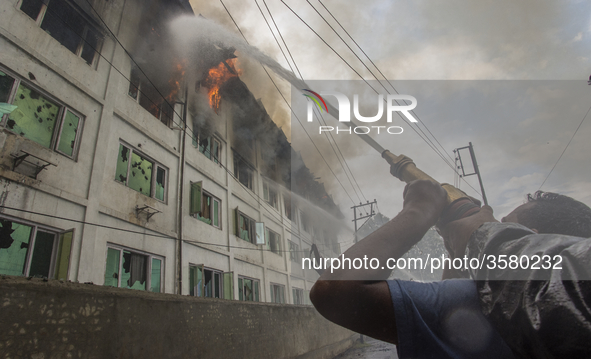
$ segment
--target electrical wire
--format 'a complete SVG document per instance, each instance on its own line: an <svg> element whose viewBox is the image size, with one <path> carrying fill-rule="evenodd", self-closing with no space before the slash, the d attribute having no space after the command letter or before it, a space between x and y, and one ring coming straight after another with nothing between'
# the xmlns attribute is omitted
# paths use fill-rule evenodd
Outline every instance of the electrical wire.
<svg viewBox="0 0 591 359"><path fill-rule="evenodd" d="M284 101L290 109L294 116L302 127L307 136L310 140L323 160L326 164L330 171L341 186L346 194L348 196L352 203L354 203L353 199L345 188L332 169L325 158L322 154L318 147L312 139L308 132L301 122L299 118L296 114L281 91L264 66L260 64L263 69L279 93ZM222 0L220 0L224 8L242 36L247 44L249 43L236 22Z"/></svg>
<svg viewBox="0 0 591 359"><path fill-rule="evenodd" d="M436 146L429 138L420 127L413 127L405 118L398 114L406 123L408 123L418 136L425 141L430 148L455 172L456 172L455 166L444 157L444 153L453 161L451 157L423 122L421 122L422 124L427 130L443 150L443 152L438 150ZM282 0L280 1L323 42L328 47L354 72L371 88L377 93L380 93L368 83L359 72L352 67L335 49L331 46L308 24L290 7ZM336 31L318 11L308 2L314 9L345 44L376 79L383 88L383 85L359 57ZM478 190L476 189L464 179L467 185L472 188L475 192L479 194ZM386 78L386 80L397 94L398 93L391 83ZM372 63L384 78L385 77L370 59ZM360 46L353 40L358 47ZM414 111L411 111L412 113L416 115ZM338 24L344 29L340 23ZM419 134L419 130L423 135ZM332 13L328 12L334 17Z"/></svg>
<svg viewBox="0 0 591 359"><path fill-rule="evenodd" d="M365 198L362 190L350 169L347 162L334 138L330 132L325 134L330 145L345 173L357 197L361 202L361 199L351 180L352 177L362 196ZM298 72L300 79L304 80L303 76L300 71L290 50L278 27L270 10L267 5L265 0L263 0L266 9L282 41L284 46L287 50L291 59ZM274 37L277 44L281 50L286 61L289 62L284 52L268 22L262 10L258 4L257 0L254 0L258 8ZM326 125L326 121L320 112L321 122L319 118L318 111L314 106L314 114L317 120ZM335 147L335 145L343 160L341 160L334 147ZM333 146L329 138L329 134L334 144ZM349 171L349 173L345 169L346 166ZM293 68L290 66L293 73ZM343 167L343 161L345 164Z"/></svg>
<svg viewBox="0 0 591 359"><path fill-rule="evenodd" d="M538 189L539 190L540 190L553 171L560 160L563 156L569 146L574 138L576 134L587 117L591 109L591 107L590 107L581 121L564 149L552 168Z"/></svg>

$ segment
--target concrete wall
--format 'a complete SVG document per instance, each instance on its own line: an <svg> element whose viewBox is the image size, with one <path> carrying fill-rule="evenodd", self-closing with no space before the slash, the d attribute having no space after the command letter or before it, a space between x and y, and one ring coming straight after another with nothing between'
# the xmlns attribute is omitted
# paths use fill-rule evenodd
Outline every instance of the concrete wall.
<svg viewBox="0 0 591 359"><path fill-rule="evenodd" d="M159 294L91 285L2 276L0 282L0 356L4 358L197 358L331 358L352 345L352 340L358 338L353 333L327 321L311 307L205 299L168 294Z"/></svg>

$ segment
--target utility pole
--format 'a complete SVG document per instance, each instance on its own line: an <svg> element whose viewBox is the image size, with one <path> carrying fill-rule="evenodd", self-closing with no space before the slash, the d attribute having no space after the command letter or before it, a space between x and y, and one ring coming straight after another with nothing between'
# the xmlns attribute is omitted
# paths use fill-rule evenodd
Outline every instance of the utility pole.
<svg viewBox="0 0 591 359"><path fill-rule="evenodd" d="M485 205L488 205L488 203L483 185L476 158L473 148L472 142L469 142L469 146L458 148L452 151L457 154L456 160L459 160L460 164L460 168L462 169L462 175L459 177L464 177L473 175L477 175L479 182L481 190L482 198ZM474 171L474 172L466 174L460 151L468 148L471 159Z"/></svg>
<svg viewBox="0 0 591 359"><path fill-rule="evenodd" d="M377 205L377 201L375 198L373 202L366 201L368 202L365 204L360 203L359 205L356 205L350 208L354 210L354 218L353 220L355 224L355 243L357 243L358 242L357 233L358 230L357 221L367 218L371 217L375 214L374 209L374 205ZM366 206L370 206L370 210L368 215L365 211L366 216L357 217L357 209Z"/></svg>

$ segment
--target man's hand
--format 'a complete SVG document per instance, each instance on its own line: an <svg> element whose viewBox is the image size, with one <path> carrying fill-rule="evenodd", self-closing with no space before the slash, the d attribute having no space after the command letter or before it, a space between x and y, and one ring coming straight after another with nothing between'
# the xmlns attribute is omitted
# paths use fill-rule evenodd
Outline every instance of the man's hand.
<svg viewBox="0 0 591 359"><path fill-rule="evenodd" d="M404 201L403 205L403 209L407 210L412 208L420 210L422 215L431 220L435 223L443 211L447 204L447 193L440 184L427 180L418 180L410 183L405 187L403 194Z"/></svg>
<svg viewBox="0 0 591 359"><path fill-rule="evenodd" d="M467 244L473 232L477 230L481 225L487 222L498 222L493 215L493 209L487 205L482 207L481 207L479 212L468 217L453 221L438 229L439 234L443 237L445 246L452 258L459 258L463 257Z"/></svg>

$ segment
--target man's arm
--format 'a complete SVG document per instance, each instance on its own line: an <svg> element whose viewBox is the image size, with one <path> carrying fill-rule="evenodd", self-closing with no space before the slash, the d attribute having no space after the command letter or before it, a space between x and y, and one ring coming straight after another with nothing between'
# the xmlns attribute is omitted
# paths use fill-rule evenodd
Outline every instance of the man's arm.
<svg viewBox="0 0 591 359"><path fill-rule="evenodd" d="M356 258L378 258L380 265L377 269L366 268L358 269L343 268L334 270L325 270L313 287L310 296L315 307L323 316L337 324L357 332L388 342L397 343L397 335L394 311L388 286L385 281L392 271L386 267L386 261L391 258L397 259L403 255L422 238L429 228L435 224L446 204L447 193L440 185L429 181L417 181L410 184L405 188L403 209L396 217L376 231L356 244L343 254L352 261Z"/></svg>

